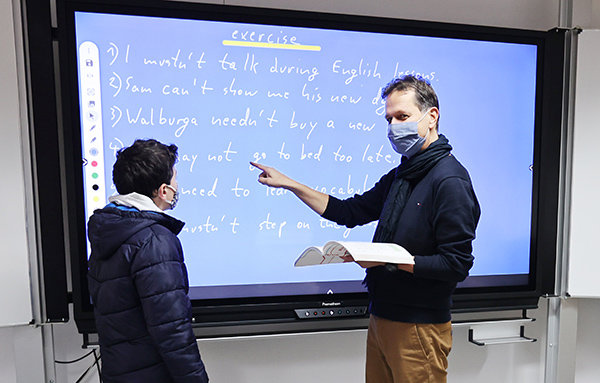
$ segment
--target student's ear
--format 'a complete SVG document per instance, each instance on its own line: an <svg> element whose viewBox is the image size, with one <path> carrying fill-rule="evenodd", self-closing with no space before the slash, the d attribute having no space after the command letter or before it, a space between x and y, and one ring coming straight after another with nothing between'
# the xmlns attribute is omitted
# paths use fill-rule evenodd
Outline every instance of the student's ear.
<svg viewBox="0 0 600 383"><path fill-rule="evenodd" d="M170 204L167 201L167 188L165 183L163 183L153 194L153 195L152 199L156 206L163 210Z"/></svg>
<svg viewBox="0 0 600 383"><path fill-rule="evenodd" d="M156 192L157 197L161 199L162 200L166 200L167 198L167 185L164 183L160 185Z"/></svg>

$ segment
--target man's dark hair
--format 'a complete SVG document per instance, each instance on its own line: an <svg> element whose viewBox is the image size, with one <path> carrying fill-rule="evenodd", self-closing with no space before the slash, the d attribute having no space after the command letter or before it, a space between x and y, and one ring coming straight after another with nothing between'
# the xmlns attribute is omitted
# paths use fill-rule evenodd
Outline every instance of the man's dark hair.
<svg viewBox="0 0 600 383"><path fill-rule="evenodd" d="M436 93L427 80L419 76L406 75L395 79L388 83L382 91L382 98L385 100L392 93L396 91L403 91L414 90L415 101L420 111L423 111L430 108L435 107L439 109L439 102Z"/></svg>
<svg viewBox="0 0 600 383"><path fill-rule="evenodd" d="M167 146L154 139L142 140L137 139L130 147L120 149L116 154L116 161L113 167L113 182L119 194L127 194L135 192L145 195L152 198L157 190L163 183L170 184L173 174L173 168L177 160L177 146L173 144Z"/></svg>

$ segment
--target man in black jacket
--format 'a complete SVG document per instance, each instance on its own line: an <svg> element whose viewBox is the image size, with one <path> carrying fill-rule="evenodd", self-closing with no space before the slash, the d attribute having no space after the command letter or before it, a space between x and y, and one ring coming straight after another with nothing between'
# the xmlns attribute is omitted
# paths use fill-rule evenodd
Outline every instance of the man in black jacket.
<svg viewBox="0 0 600 383"><path fill-rule="evenodd" d="M89 221L88 232L91 248L88 277L89 288L93 303L102 359L102 376L105 383L206 383L208 379L191 326L191 305L188 296L188 279L181 245L177 236L184 223L162 212L174 207L177 201L177 188L175 164L177 157L177 146L167 146L155 140L136 140L133 145L118 152L113 171L113 181L119 194L110 198L108 206L94 212Z"/></svg>
<svg viewBox="0 0 600 383"><path fill-rule="evenodd" d="M262 171L258 182L273 187L280 187L290 190L318 214L341 225L352 227L379 220L373 241L398 243L414 257L414 265L362 262L361 266L367 268L365 281L369 292L369 310L371 314L367 339L366 383L403 383L446 382L447 359L452 343L450 316L451 296L458 282L466 278L473 262L472 243L480 214L480 209L467 171L452 154L447 138L438 133L439 107L437 96L428 82L412 76L407 76L390 82L381 94L386 103L386 119L388 123L388 136L394 150L403 156L400 165L381 178L373 188L359 195L343 200L321 193L295 181L270 167L252 163Z"/></svg>

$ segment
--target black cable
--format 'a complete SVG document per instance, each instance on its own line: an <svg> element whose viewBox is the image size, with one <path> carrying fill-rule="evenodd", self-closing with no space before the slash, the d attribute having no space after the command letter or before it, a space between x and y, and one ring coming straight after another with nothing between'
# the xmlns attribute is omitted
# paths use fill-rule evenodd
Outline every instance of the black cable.
<svg viewBox="0 0 600 383"><path fill-rule="evenodd" d="M63 361L55 360L54 362L58 364L70 364L78 362L93 354L94 356L94 361L78 378L75 383L80 383L82 380L94 366L96 366L100 383L102 383L102 380L100 366L100 356L96 352L95 348L89 352L82 356L76 359L68 361Z"/></svg>
<svg viewBox="0 0 600 383"><path fill-rule="evenodd" d="M94 366L96 364L95 362L91 364L83 373L76 381L75 383L80 383L82 380L87 374Z"/></svg>
<svg viewBox="0 0 600 383"><path fill-rule="evenodd" d="M99 382L102 383L102 379L100 365L99 360L100 362L100 356L96 354L96 349L93 349L94 353L95 364L96 364L98 374Z"/></svg>
<svg viewBox="0 0 600 383"><path fill-rule="evenodd" d="M61 361L55 360L55 363L60 364L71 364L82 360L87 357L93 353L95 353L95 349L91 349L93 350L84 355L76 359L69 361Z"/></svg>

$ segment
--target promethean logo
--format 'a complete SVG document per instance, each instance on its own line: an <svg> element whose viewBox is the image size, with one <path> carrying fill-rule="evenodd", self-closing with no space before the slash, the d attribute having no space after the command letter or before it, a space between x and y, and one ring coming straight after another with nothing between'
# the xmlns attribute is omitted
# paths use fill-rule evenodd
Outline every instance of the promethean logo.
<svg viewBox="0 0 600 383"><path fill-rule="evenodd" d="M341 302L322 302L322 306L328 307L331 306L341 306Z"/></svg>

